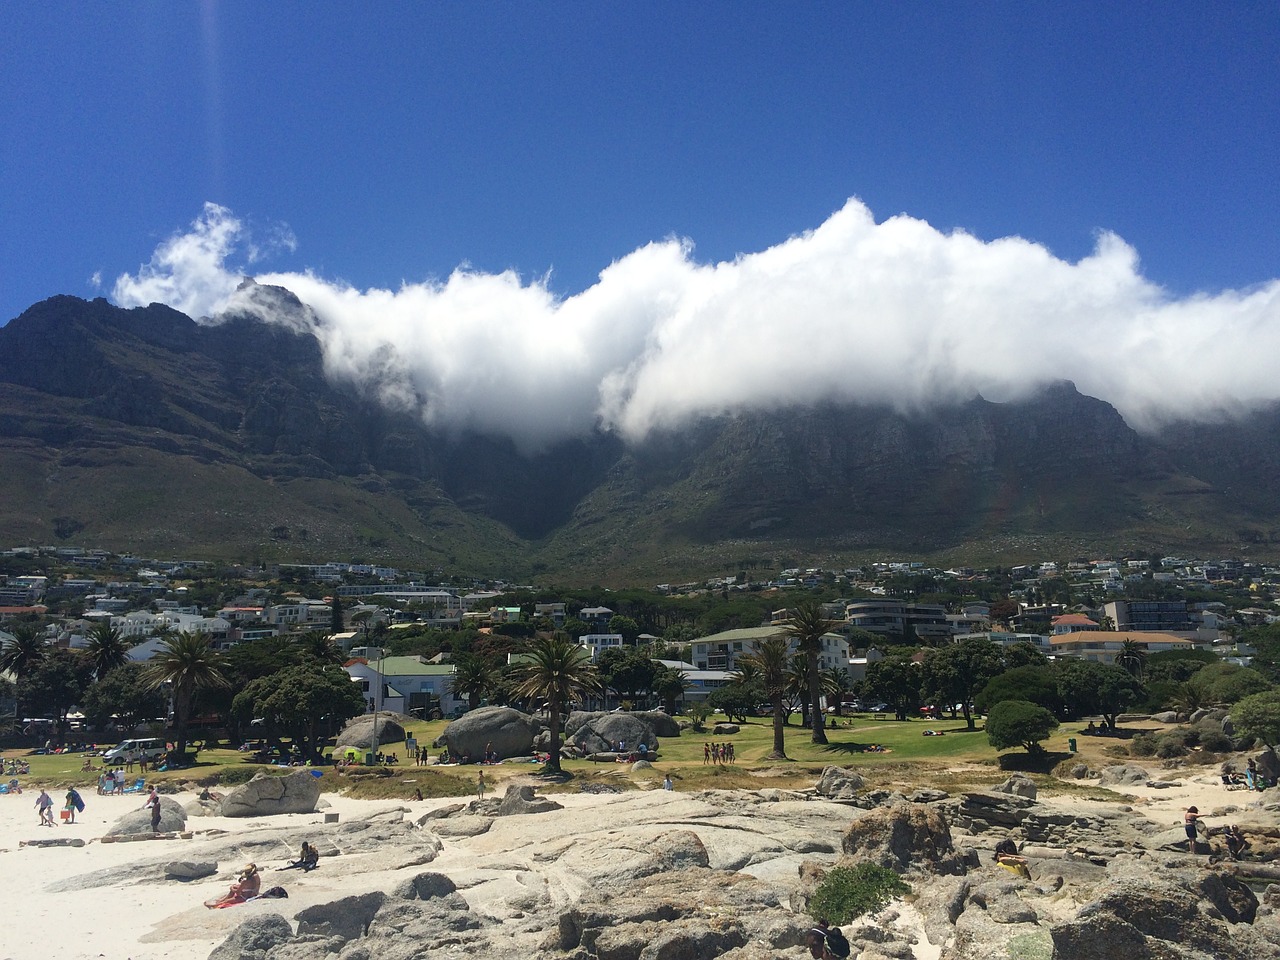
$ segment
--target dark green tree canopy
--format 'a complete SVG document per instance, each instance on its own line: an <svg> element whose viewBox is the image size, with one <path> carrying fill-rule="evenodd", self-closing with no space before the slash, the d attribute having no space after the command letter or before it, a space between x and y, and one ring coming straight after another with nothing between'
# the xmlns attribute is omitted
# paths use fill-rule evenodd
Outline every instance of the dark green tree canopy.
<svg viewBox="0 0 1280 960"><path fill-rule="evenodd" d="M1023 700L1005 700L997 703L990 708L986 723L986 730L989 743L998 751L1022 746L1031 754L1044 754L1041 742L1048 738L1059 725L1058 720L1042 706Z"/></svg>
<svg viewBox="0 0 1280 960"><path fill-rule="evenodd" d="M1273 689L1244 698L1232 707L1230 715L1237 736L1256 739L1272 747L1280 746L1280 690Z"/></svg>
<svg viewBox="0 0 1280 960"><path fill-rule="evenodd" d="M1102 716L1107 727L1114 729L1117 716L1142 697L1142 685L1127 671L1119 667L1086 660L1072 659L1058 662L1058 689L1066 710L1074 717L1097 713Z"/></svg>
<svg viewBox="0 0 1280 960"><path fill-rule="evenodd" d="M143 664L126 664L111 671L88 688L79 704L87 720L98 729L105 728L115 718L123 729L128 731L144 720L164 718L167 707L166 701L159 691L147 682Z"/></svg>
<svg viewBox="0 0 1280 960"><path fill-rule="evenodd" d="M968 729L976 729L970 705L979 691L1004 670L1004 660L999 647L987 638L969 638L959 642L929 650L923 662L923 691L932 701L939 704L962 704Z"/></svg>
<svg viewBox="0 0 1280 960"><path fill-rule="evenodd" d="M922 694L923 670L911 660L911 651L895 650L882 659L868 664L865 686L871 698L880 698L892 705L899 720L905 720L907 716L919 708Z"/></svg>
<svg viewBox="0 0 1280 960"><path fill-rule="evenodd" d="M643 700L652 695L655 677L659 665L650 658L647 652L628 647L605 649L597 659L596 666L603 682L621 697L630 700Z"/></svg>
<svg viewBox="0 0 1280 960"><path fill-rule="evenodd" d="M289 731L294 740L308 756L317 756L322 750L325 739L345 721L362 713L366 706L363 694L357 684L352 683L346 671L335 665L312 662L292 666L273 674L256 679L234 698L233 710L242 716L249 714L262 718L278 729Z"/></svg>
<svg viewBox="0 0 1280 960"><path fill-rule="evenodd" d="M64 650L54 650L25 676L19 679L16 694L27 715L53 718L57 720L60 732L64 729L66 712L82 698L92 679L92 666L84 659Z"/></svg>
<svg viewBox="0 0 1280 960"><path fill-rule="evenodd" d="M979 712L988 713L995 704L1004 700L1025 700L1038 704L1058 716L1062 709L1062 701L1059 693L1055 669L1045 661L1045 665L1032 665L1020 666L1006 671L991 679L975 697L975 707Z"/></svg>

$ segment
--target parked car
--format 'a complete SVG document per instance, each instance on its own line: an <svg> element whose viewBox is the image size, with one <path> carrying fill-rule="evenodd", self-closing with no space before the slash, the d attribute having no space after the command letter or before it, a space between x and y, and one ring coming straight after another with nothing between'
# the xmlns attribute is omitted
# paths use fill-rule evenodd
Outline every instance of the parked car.
<svg viewBox="0 0 1280 960"><path fill-rule="evenodd" d="M165 741L154 738L125 739L114 747L107 750L102 756L104 764L119 765L142 760L154 761L165 756L167 752Z"/></svg>

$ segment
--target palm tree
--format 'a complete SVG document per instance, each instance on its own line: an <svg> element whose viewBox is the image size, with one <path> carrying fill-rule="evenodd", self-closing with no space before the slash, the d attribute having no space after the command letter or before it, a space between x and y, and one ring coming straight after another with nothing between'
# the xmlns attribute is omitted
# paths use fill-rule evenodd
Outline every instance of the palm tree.
<svg viewBox="0 0 1280 960"><path fill-rule="evenodd" d="M341 649L331 635L323 631L310 631L298 635L294 641L303 663L317 663L323 665L341 665L344 659Z"/></svg>
<svg viewBox="0 0 1280 960"><path fill-rule="evenodd" d="M224 659L211 645L207 637L194 633L179 633L166 641L147 666L146 681L154 689L166 684L170 684L176 732L175 748L179 756L185 752L187 723L196 694L203 689L228 687L229 682L223 672Z"/></svg>
<svg viewBox="0 0 1280 960"><path fill-rule="evenodd" d="M7 640L0 648L0 671L11 672L17 679L22 679L31 674L48 656L48 648L36 627L29 624L23 624L14 628L11 639Z"/></svg>
<svg viewBox="0 0 1280 960"><path fill-rule="evenodd" d="M551 743L546 772L560 774L560 719L565 705L580 696L598 694L601 690L601 682L588 652L564 636L555 636L550 638L537 638L532 641L527 652L528 660L517 665L513 672L515 682L514 693L519 697L546 699L550 721Z"/></svg>
<svg viewBox="0 0 1280 960"><path fill-rule="evenodd" d="M749 663L762 684L767 698L771 704L773 719L773 750L765 759L774 760L786 760L784 726L784 700L787 690L790 657L788 640L784 636L776 635L767 638L757 645L753 653L741 658L740 663Z"/></svg>
<svg viewBox="0 0 1280 960"><path fill-rule="evenodd" d="M808 601L794 608L787 623L787 632L796 642L798 651L805 656L808 680L808 696L811 706L812 743L824 745L828 743L825 731L825 719L821 712L821 690L819 670L819 655L822 650L822 638L835 627L836 623L826 617L820 604L815 601Z"/></svg>
<svg viewBox="0 0 1280 960"><path fill-rule="evenodd" d="M95 678L100 680L112 670L128 662L128 647L119 628L104 618L96 623L90 632L84 655L93 665Z"/></svg>
<svg viewBox="0 0 1280 960"><path fill-rule="evenodd" d="M494 665L483 657L476 655L461 655L455 661L455 671L451 683L451 689L455 697L466 697L469 709L473 710L479 707L481 700L493 690L498 676Z"/></svg>
<svg viewBox="0 0 1280 960"><path fill-rule="evenodd" d="M668 714L675 715L677 708L677 702L681 700L690 687L688 679L681 670L662 667L656 675L653 686L654 692L663 699L664 708Z"/></svg>
<svg viewBox="0 0 1280 960"><path fill-rule="evenodd" d="M1125 669L1137 679L1141 679L1144 672L1147 653L1143 643L1132 639L1122 640L1120 652L1115 656L1115 664Z"/></svg>
<svg viewBox="0 0 1280 960"><path fill-rule="evenodd" d="M0 646L0 672L10 672L18 681L29 676L45 661L49 654L49 649L36 627L30 624L20 624L14 628L11 637ZM23 717L20 703L15 703L15 720L20 724Z"/></svg>

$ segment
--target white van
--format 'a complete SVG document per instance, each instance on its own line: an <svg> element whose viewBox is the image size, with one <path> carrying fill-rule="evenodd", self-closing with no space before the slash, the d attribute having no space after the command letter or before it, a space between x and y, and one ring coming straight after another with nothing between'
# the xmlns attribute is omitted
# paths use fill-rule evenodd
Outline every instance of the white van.
<svg viewBox="0 0 1280 960"><path fill-rule="evenodd" d="M104 764L124 764L130 762L137 762L145 757L149 762L164 757L167 752L166 743L162 740L153 738L126 739L102 755Z"/></svg>

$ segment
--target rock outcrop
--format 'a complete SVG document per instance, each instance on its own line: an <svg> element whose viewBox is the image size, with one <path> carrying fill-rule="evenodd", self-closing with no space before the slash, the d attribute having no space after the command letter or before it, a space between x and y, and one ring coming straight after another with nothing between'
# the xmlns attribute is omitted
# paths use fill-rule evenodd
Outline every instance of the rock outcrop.
<svg viewBox="0 0 1280 960"><path fill-rule="evenodd" d="M335 756L341 755L344 749L353 748L364 751L371 751L383 745L402 743L406 735L404 727L395 714L381 713L377 715L365 715L352 719L337 736L334 750ZM375 739L375 725L377 735Z"/></svg>
<svg viewBox="0 0 1280 960"><path fill-rule="evenodd" d="M484 707L469 712L460 718L449 723L434 745L447 747L453 757L466 757L479 762L487 746L501 759L516 757L529 757L532 752L535 738L541 730L541 724L534 717L509 707Z"/></svg>
<svg viewBox="0 0 1280 960"><path fill-rule="evenodd" d="M220 814L226 817L249 817L282 814L315 812L320 793L320 781L308 771L299 769L284 776L260 774L231 792L221 801Z"/></svg>
<svg viewBox="0 0 1280 960"><path fill-rule="evenodd" d="M152 833L150 809L140 807L120 817L106 832L106 836L125 836ZM185 829L187 813L181 804L169 797L160 796L161 817L159 828L160 833L180 832Z"/></svg>

